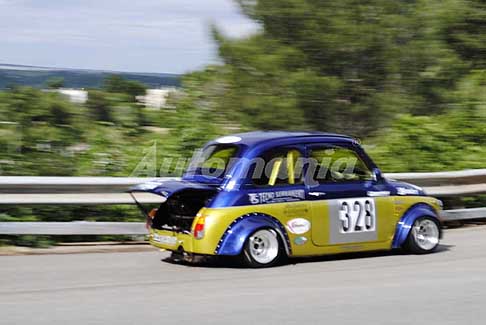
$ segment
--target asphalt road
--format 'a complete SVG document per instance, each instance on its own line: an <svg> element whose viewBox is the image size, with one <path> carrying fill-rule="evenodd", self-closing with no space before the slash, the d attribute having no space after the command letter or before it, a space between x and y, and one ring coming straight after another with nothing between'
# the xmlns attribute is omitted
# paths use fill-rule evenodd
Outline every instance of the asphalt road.
<svg viewBox="0 0 486 325"><path fill-rule="evenodd" d="M278 324L282 323L315 324L484 324L486 317L486 226L448 231L439 252L422 256L394 253L368 254L293 261L296 263L270 269L241 269L217 266L196 267L171 264L160 260L168 255L160 252L28 256L12 256L0 257L0 324L184 324Z"/></svg>

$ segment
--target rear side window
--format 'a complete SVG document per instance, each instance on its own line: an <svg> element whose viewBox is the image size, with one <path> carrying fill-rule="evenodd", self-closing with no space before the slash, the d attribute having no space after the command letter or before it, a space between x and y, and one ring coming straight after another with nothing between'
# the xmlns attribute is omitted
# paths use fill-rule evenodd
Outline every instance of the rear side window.
<svg viewBox="0 0 486 325"><path fill-rule="evenodd" d="M325 147L311 148L309 159L310 157L309 171L313 181L320 183L333 183L340 182L361 181L372 180L372 172L354 150L348 148L336 146L323 146Z"/></svg>
<svg viewBox="0 0 486 325"><path fill-rule="evenodd" d="M220 178L224 177L235 157L237 156L239 148L237 145L227 144L219 144L215 145L211 145L205 148L194 157L189 166L186 172L191 173Z"/></svg>
<svg viewBox="0 0 486 325"><path fill-rule="evenodd" d="M252 173L252 184L256 186L263 186L267 187L276 186L301 184L303 183L302 162L302 154L297 148L275 148L264 153L253 162L254 168Z"/></svg>
<svg viewBox="0 0 486 325"><path fill-rule="evenodd" d="M202 165L203 168L210 168L219 162L225 167L229 164L231 158L234 157L237 151L237 146L211 146L208 151L205 152L206 155L205 160Z"/></svg>

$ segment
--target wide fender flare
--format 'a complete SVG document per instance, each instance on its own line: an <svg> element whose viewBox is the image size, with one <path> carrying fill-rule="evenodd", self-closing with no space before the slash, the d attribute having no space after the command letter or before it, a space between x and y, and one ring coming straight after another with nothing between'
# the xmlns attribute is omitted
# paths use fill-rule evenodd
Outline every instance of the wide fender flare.
<svg viewBox="0 0 486 325"><path fill-rule="evenodd" d="M401 218L397 224L395 233L392 244L392 248L400 248L406 240L408 236L413 224L417 218L426 216L436 219L440 226L440 220L436 212L430 205L423 203L418 203L407 210ZM439 226L440 236L442 235L442 231Z"/></svg>
<svg viewBox="0 0 486 325"><path fill-rule="evenodd" d="M229 255L234 256L240 254L247 239L252 233L259 229L266 228L271 228L275 230L282 241L286 252L289 257L291 254L291 249L289 237L283 225L275 218L269 215L262 213L251 213L242 216L234 220L228 227L218 243L215 252L216 255Z"/></svg>

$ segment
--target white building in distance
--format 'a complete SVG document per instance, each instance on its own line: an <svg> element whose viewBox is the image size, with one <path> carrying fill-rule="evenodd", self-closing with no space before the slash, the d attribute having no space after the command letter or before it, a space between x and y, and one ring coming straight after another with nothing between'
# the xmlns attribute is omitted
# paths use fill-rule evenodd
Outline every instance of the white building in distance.
<svg viewBox="0 0 486 325"><path fill-rule="evenodd" d="M137 101L149 109L156 109L167 108L167 99L171 93L177 92L177 89L173 87L166 88L147 89L145 95L141 96L137 96ZM49 92L53 91L61 94L67 98L70 102L78 104L85 104L88 99L88 91L82 89L60 88L61 89L49 90L44 90Z"/></svg>
<svg viewBox="0 0 486 325"><path fill-rule="evenodd" d="M73 103L80 104L85 104L88 99L88 92L85 90L81 89L61 88L60 89L56 89L55 91L67 97L68 100Z"/></svg>
<svg viewBox="0 0 486 325"><path fill-rule="evenodd" d="M147 108L152 109L159 109L167 107L167 100L170 94L178 90L175 88L171 87L169 88L147 89L145 96L137 96L137 100L141 103Z"/></svg>

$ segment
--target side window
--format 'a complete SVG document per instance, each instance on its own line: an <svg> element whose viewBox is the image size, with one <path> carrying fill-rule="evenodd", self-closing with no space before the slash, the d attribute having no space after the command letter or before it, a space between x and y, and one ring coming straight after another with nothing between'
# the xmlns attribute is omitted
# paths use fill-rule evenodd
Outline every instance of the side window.
<svg viewBox="0 0 486 325"><path fill-rule="evenodd" d="M212 151L208 153L208 157L204 157L205 159L202 165L202 168L212 168L219 163L224 167L227 167L229 162L231 158L235 156L238 147L232 145L226 146L218 145L220 146L215 146L211 147Z"/></svg>
<svg viewBox="0 0 486 325"><path fill-rule="evenodd" d="M266 152L256 159L254 163L254 168L251 174L252 178L252 184L256 186L270 186L302 184L303 183L302 162L302 156L299 150L292 148L276 148Z"/></svg>
<svg viewBox="0 0 486 325"><path fill-rule="evenodd" d="M232 160L237 154L239 147L231 144L217 144L206 147L194 157L187 169L187 171L194 171L198 174L215 177L224 177L226 172L231 166Z"/></svg>
<svg viewBox="0 0 486 325"><path fill-rule="evenodd" d="M328 146L326 147L315 148L310 151L310 158L309 171L314 182L323 183L329 183L372 180L372 172L360 158L354 150L343 147L335 146Z"/></svg>

